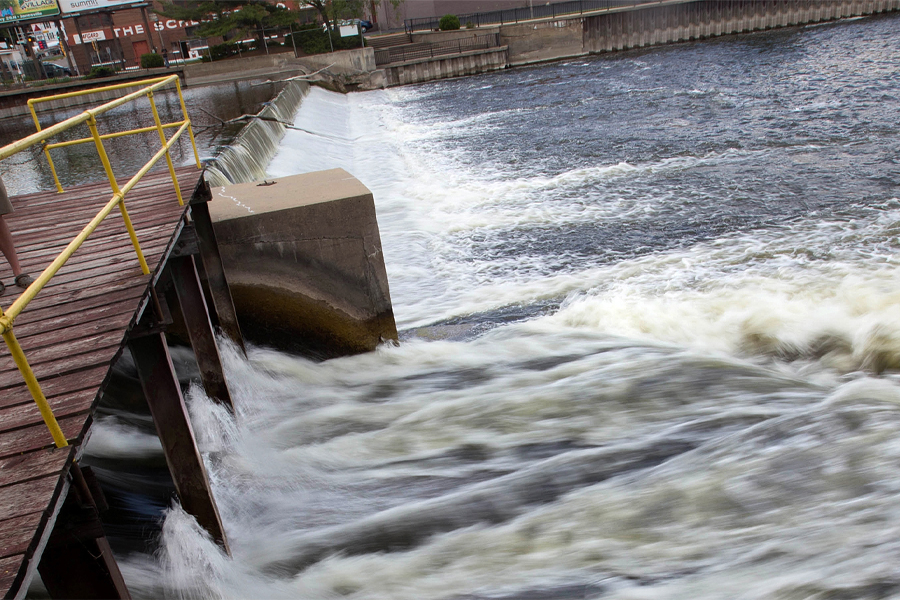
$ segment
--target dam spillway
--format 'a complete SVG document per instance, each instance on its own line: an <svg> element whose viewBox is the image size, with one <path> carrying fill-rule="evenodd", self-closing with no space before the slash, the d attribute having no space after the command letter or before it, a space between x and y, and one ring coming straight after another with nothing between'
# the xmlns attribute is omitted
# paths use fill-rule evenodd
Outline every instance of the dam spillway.
<svg viewBox="0 0 900 600"><path fill-rule="evenodd" d="M235 558L223 555L183 511L151 494L161 453L139 415L124 410L100 416L86 453L126 517L163 515L158 547L122 557L123 574L138 595L394 598L564 598L844 596L875 599L895 590L898 396L896 225L898 221L896 92L897 16L888 16L569 61L458 80L345 96L311 89L266 171L271 178L341 166L373 190L401 344L364 355L317 362L265 348L223 354L238 417L232 420L195 388L188 399ZM126 457L144 465L136 475L119 468Z"/></svg>

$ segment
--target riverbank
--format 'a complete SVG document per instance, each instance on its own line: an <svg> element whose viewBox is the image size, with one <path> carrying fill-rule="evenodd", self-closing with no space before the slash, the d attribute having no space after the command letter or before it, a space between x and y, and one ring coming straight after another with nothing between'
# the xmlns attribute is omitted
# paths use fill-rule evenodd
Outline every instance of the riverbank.
<svg viewBox="0 0 900 600"><path fill-rule="evenodd" d="M391 50L409 48L413 58L382 64L382 58L376 59L376 46L382 53L385 47L373 38L369 47L296 58L289 52L186 65L178 68L145 70L98 80L81 80L0 93L0 118L28 115L27 100L31 98L74 91L87 87L117 83L178 72L185 86L200 86L254 79L284 79L307 76L312 83L340 92L376 89L476 74L507 68L589 55L817 23L890 12L900 11L900 0L661 0L655 3L612 8L489 27L440 32L413 33L407 36L391 36ZM496 43L487 48L464 50L464 41L486 34L496 35ZM78 97L40 105L43 110L57 110L79 105ZM446 54L446 45L459 44L459 52ZM120 92L109 92L110 99Z"/></svg>

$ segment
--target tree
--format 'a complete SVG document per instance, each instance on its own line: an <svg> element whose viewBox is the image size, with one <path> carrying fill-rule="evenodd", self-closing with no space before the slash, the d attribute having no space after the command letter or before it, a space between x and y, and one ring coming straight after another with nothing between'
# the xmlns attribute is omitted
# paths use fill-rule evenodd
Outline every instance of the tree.
<svg viewBox="0 0 900 600"><path fill-rule="evenodd" d="M253 30L256 34L261 47L264 43L264 29L287 26L297 21L297 13L269 3L252 0L239 5L232 1L222 0L210 0L199 2L181 2L177 4L163 0L161 9L157 13L170 18L185 21L196 21L202 23L196 30L197 35L203 37L224 37L234 33L243 33Z"/></svg>
<svg viewBox="0 0 900 600"><path fill-rule="evenodd" d="M319 14L323 22L330 31L336 31L338 22L343 19L359 18L363 16L366 3L370 6L371 12L375 12L377 6L381 5L382 0L300 0L301 4L314 8ZM404 0L387 0L396 10Z"/></svg>

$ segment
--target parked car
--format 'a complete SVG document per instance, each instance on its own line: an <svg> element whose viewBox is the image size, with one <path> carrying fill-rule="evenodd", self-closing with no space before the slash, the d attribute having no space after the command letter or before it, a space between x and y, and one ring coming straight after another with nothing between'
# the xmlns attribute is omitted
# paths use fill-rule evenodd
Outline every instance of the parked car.
<svg viewBox="0 0 900 600"><path fill-rule="evenodd" d="M59 78L71 76L71 72L69 68L52 63L45 62L40 63L47 78ZM36 80L44 77L36 71L35 63L31 60L26 60L21 65L22 75Z"/></svg>
<svg viewBox="0 0 900 600"><path fill-rule="evenodd" d="M343 20L337 23L337 27L354 25L358 25L362 33L366 33L368 30L372 29L373 25L370 21L366 20L356 19L350 19L346 20ZM323 31L327 30L327 25L323 24Z"/></svg>
<svg viewBox="0 0 900 600"><path fill-rule="evenodd" d="M64 67L53 63L42 63L42 66L48 78L58 78L71 76L71 71L68 67Z"/></svg>

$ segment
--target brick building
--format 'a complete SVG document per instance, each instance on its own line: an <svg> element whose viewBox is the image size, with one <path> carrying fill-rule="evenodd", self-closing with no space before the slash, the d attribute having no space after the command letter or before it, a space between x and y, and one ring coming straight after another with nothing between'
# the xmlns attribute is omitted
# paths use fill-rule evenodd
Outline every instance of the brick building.
<svg viewBox="0 0 900 600"><path fill-rule="evenodd" d="M141 54L154 52L162 54L164 49L170 60L198 58L207 44L219 44L224 40L220 37L199 40L194 33L199 23L174 20L155 13L162 6L157 2L125 3L121 0L58 0L63 11L62 19L66 34L66 39L79 72L83 74L89 72L92 66L112 64L127 67L139 66ZM300 8L297 1L279 2L282 6L295 10ZM80 11L76 16L70 13L74 10Z"/></svg>

